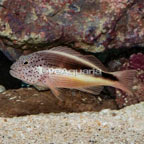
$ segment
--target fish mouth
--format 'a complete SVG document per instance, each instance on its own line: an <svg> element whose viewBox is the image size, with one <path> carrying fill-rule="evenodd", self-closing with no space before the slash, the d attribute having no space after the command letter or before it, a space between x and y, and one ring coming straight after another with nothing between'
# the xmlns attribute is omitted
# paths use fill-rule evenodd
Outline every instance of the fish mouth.
<svg viewBox="0 0 144 144"><path fill-rule="evenodd" d="M10 74L10 75L16 78L18 78L18 76L16 71L12 69L11 68L9 72Z"/></svg>

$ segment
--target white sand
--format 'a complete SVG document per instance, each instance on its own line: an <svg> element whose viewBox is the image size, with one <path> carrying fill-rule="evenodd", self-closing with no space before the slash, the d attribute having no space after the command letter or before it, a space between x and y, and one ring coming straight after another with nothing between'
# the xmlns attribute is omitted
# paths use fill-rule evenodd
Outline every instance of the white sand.
<svg viewBox="0 0 144 144"><path fill-rule="evenodd" d="M67 114L63 113L57 114L44 114L27 116L23 117L5 118L0 118L0 144L144 144L144 103L139 103L141 104L134 105L126 108L119 111L104 110L98 113L94 112L90 113L89 112L81 113L75 113Z"/></svg>

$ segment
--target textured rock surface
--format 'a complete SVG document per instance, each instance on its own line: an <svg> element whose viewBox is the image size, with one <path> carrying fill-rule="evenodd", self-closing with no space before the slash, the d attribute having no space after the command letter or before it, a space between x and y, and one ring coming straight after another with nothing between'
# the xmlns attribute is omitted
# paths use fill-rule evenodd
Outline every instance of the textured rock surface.
<svg viewBox="0 0 144 144"><path fill-rule="evenodd" d="M2 85L0 85L0 93L4 92L5 91L6 91L5 87Z"/></svg>
<svg viewBox="0 0 144 144"><path fill-rule="evenodd" d="M13 48L22 49L39 50L44 49L58 45L62 44L71 46L75 48L81 48L88 51L95 52L99 52L104 50L107 48L126 46L129 47L137 45L144 45L144 22L143 18L144 12L144 1L142 0L101 0L39 0L35 1L29 0L0 0L0 49L11 59L16 59L21 52L17 50L13 50Z"/></svg>
<svg viewBox="0 0 144 144"><path fill-rule="evenodd" d="M45 113L56 112L54 113L63 112L75 112L96 111L100 111L100 110L109 108L110 109L117 109L117 106L115 100L109 97L99 96L96 97L92 95L78 91L74 90L61 90L61 97L63 101L58 100L50 91L40 92L32 88L20 88L22 89L14 90L9 90L2 93L0 93L0 117L3 116L8 117L21 116L34 114Z"/></svg>
<svg viewBox="0 0 144 144"><path fill-rule="evenodd" d="M27 143L34 144L88 144L96 144L94 143L103 144L124 144L128 143L129 144L144 144L144 124L143 126L144 118L144 103L139 104L135 105L122 109L119 111L104 110L98 113L95 112L91 113L86 112L84 113L74 113L66 114L64 113L43 115L45 114L27 116L23 117L5 118L0 118L0 143L3 144L9 143L12 144L23 144Z"/></svg>

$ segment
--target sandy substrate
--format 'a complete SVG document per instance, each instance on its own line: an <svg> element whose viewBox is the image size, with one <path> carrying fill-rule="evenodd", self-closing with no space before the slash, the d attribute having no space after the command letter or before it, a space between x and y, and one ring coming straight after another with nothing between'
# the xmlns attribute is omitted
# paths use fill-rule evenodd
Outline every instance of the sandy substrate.
<svg viewBox="0 0 144 144"><path fill-rule="evenodd" d="M144 144L144 102L139 104L127 107L119 111L113 110L109 110L105 109L100 112L95 112L73 113L68 114L64 113L54 114L53 113L49 114L44 114L25 116L21 117L7 118L0 118L0 143L3 144L96 144L94 143L101 144Z"/></svg>

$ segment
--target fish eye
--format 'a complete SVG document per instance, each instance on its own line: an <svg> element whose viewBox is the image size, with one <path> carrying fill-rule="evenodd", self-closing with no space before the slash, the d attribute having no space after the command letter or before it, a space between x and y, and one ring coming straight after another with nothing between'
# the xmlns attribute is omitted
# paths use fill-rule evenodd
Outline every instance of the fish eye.
<svg viewBox="0 0 144 144"><path fill-rule="evenodd" d="M28 64L28 61L26 61L25 60L24 65Z"/></svg>

